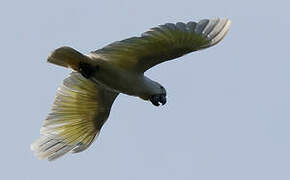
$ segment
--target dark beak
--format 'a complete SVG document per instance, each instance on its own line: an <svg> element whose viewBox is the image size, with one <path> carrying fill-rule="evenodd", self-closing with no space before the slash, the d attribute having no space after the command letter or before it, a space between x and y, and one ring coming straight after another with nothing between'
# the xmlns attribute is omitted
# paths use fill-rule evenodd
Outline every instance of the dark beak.
<svg viewBox="0 0 290 180"><path fill-rule="evenodd" d="M152 95L149 100L150 100L153 105L158 106L159 106L161 102L162 105L166 104L167 100L166 99L166 95L164 94L160 94L156 95Z"/></svg>

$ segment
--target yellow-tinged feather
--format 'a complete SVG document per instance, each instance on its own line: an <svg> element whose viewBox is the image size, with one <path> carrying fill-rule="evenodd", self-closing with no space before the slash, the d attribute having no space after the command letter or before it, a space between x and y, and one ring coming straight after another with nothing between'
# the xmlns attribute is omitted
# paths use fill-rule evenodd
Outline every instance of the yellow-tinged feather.
<svg viewBox="0 0 290 180"><path fill-rule="evenodd" d="M53 160L61 156L70 151L73 152L79 152L85 150L93 141L98 134L101 128L108 116L112 104L117 95L118 94L107 90L93 82L84 78L79 73L74 72L65 80L58 90L54 103L48 116L44 122L41 132L42 136L31 145L31 149L35 151L35 155L40 159L48 158L49 160ZM106 93L106 97L102 95Z"/></svg>
<svg viewBox="0 0 290 180"><path fill-rule="evenodd" d="M190 22L186 24L180 22L175 24L169 23L155 27L144 33L139 37L134 37L112 43L99 50L92 52L90 56L95 57L100 57L105 60L126 70L142 73L154 66L160 63L180 57L191 52L203 49L214 45L220 41L224 37L230 26L230 22L227 18L221 19L216 18L209 20L205 19L198 22Z"/></svg>

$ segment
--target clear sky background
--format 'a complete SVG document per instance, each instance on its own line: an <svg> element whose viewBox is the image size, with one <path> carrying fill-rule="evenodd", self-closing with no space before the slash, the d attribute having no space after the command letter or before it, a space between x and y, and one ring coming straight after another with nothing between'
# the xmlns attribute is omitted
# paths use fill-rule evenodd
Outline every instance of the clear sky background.
<svg viewBox="0 0 290 180"><path fill-rule="evenodd" d="M289 43L290 21L289 2L282 0L270 1L254 0L232 1L228 0L210 1L177 0L171 1L144 0L68 1L51 0L47 1L4 1L0 1L1 92L0 98L1 112L1 123L0 130L1 140L0 179L44 180L59 179L146 180L150 179L181 180L290 180L290 50ZM177 60L158 65L146 73L151 78L159 82L167 89L168 103L162 107L156 107L137 98L121 95L117 98L112 108L111 114L98 139L88 150L78 154L69 154L54 162L39 161L30 150L30 145L39 135L39 130L52 104L57 88L70 71L47 63L46 58L52 50L64 45L71 46L84 53L94 50L114 41L137 35L157 25L169 22L185 22L214 17L229 17L232 21L232 27L223 41L215 47L188 55Z"/></svg>

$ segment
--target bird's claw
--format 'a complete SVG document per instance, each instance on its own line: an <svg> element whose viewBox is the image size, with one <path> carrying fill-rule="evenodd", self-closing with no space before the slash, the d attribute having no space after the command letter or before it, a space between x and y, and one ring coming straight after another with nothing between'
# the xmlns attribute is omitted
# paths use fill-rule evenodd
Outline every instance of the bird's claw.
<svg viewBox="0 0 290 180"><path fill-rule="evenodd" d="M83 77L87 78L88 79L95 74L95 73L98 69L98 66L93 66L87 63L80 62L79 67L79 73L81 73Z"/></svg>
<svg viewBox="0 0 290 180"><path fill-rule="evenodd" d="M158 106L159 106L161 102L162 105L166 104L166 95L164 94L158 94L156 95L152 95L149 100L150 100L153 105Z"/></svg>

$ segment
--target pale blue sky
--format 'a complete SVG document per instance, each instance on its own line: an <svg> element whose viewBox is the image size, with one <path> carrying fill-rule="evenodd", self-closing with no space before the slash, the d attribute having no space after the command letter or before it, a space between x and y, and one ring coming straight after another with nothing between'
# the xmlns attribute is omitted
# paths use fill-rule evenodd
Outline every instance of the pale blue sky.
<svg viewBox="0 0 290 180"><path fill-rule="evenodd" d="M290 180L290 53L289 44L290 20L289 3L284 0L268 1L257 0L229 1L225 0L213 1L194 1L190 0L162 1L153 0L139 1L134 0L78 1L11 1L0 1L1 77L1 144L0 179L46 180L57 179L91 179L146 180L150 179L183 180L259 180ZM88 150L78 154L69 154L54 162L40 161L35 158L29 148L32 141L39 137L39 129L49 110L59 84L69 74L69 70L46 63L46 58L53 49L64 45L72 46L85 54L114 41L137 35L151 27L169 22L184 22L214 17L229 17L232 21L232 26L226 38L215 47L188 55L177 60L162 64L147 72L148 76L160 82L167 90L168 102L165 106L157 108L137 98L122 95L118 97L112 108L111 114L98 139Z"/></svg>

